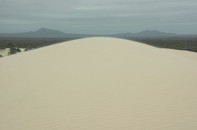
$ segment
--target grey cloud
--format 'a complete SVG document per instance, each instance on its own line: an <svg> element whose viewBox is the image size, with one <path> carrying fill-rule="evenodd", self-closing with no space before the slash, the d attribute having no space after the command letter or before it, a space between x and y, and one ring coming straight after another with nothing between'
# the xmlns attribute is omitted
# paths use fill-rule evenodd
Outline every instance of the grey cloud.
<svg viewBox="0 0 197 130"><path fill-rule="evenodd" d="M12 28L16 31L22 31L30 29L34 30L41 27L47 27L67 32L85 33L107 33L130 32L141 31L145 29L157 29L163 31L176 32L180 33L180 29L184 33L197 33L197 27L195 26L197 22L197 17L194 16L197 12L197 4L196 0L152 0L54 0L42 0L38 1L32 0L0 0L0 31L5 32L14 31L10 29Z"/></svg>

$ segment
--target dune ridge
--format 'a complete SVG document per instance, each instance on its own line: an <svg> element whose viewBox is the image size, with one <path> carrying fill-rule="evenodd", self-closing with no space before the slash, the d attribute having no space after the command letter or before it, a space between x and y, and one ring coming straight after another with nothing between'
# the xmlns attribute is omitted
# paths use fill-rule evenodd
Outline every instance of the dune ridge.
<svg viewBox="0 0 197 130"><path fill-rule="evenodd" d="M98 37L93 38L87 38L65 42L19 54L6 57L0 59L0 129L3 130L95 130L169 130L196 130L197 128L197 86L197 64L196 53L190 53L186 54L166 49L157 48L136 42L116 38Z"/></svg>

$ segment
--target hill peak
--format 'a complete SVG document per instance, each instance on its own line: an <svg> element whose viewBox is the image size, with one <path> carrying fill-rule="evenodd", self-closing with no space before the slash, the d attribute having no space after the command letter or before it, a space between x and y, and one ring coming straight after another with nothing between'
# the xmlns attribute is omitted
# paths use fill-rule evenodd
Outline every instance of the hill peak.
<svg viewBox="0 0 197 130"><path fill-rule="evenodd" d="M145 30L139 33L164 33L166 32L162 32L157 30L152 30L146 29L148 30Z"/></svg>
<svg viewBox="0 0 197 130"><path fill-rule="evenodd" d="M63 32L56 30L45 28L43 27L34 32L39 33L46 33L44 34L48 33L52 33L57 34L57 33L61 34L65 34Z"/></svg>

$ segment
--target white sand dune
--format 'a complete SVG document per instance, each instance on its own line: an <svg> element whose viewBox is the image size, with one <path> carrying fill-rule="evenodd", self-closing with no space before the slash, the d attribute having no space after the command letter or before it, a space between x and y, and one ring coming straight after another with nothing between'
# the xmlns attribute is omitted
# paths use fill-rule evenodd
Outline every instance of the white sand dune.
<svg viewBox="0 0 197 130"><path fill-rule="evenodd" d="M9 52L10 49L8 48L4 49L0 49L0 55L5 56L7 56Z"/></svg>
<svg viewBox="0 0 197 130"><path fill-rule="evenodd" d="M187 52L187 54L182 53L178 53L172 50L157 48L131 41L113 38L104 38L88 38L66 42L23 53L3 58L0 59L0 130L197 130L197 58L196 60L197 53Z"/></svg>

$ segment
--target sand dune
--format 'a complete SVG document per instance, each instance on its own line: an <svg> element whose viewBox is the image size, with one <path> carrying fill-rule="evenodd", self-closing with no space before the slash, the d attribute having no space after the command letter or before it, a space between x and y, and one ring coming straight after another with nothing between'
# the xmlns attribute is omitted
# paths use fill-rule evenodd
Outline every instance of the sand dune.
<svg viewBox="0 0 197 130"><path fill-rule="evenodd" d="M131 41L112 38L104 38L88 38L66 42L23 53L6 57L0 59L0 130L197 130L197 60L196 57L197 53L184 53L166 49L161 49Z"/></svg>

